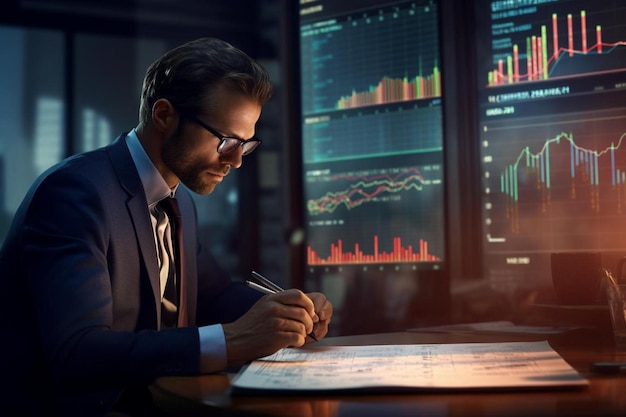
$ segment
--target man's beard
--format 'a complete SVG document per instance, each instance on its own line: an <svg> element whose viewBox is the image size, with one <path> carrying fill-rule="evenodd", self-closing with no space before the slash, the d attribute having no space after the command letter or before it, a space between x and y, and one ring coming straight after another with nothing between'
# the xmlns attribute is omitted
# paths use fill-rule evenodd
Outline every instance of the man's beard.
<svg viewBox="0 0 626 417"><path fill-rule="evenodd" d="M211 181L207 181L206 168L202 165L201 161L191 159L185 153L182 144L184 140L179 129L166 141L161 152L162 160L166 165L179 179L186 187L198 194L203 195L210 194L215 189L217 182Z"/></svg>

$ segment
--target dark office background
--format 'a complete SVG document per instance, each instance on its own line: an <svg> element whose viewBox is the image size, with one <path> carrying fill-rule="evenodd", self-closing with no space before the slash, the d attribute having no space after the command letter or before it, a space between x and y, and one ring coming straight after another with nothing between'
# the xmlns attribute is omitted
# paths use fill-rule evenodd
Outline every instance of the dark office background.
<svg viewBox="0 0 626 417"><path fill-rule="evenodd" d="M211 244L224 265L236 275L255 266L274 276L287 277L290 266L284 254L287 230L288 197L284 179L288 177L283 154L288 140L282 118L284 113L284 71L281 67L284 7L280 2L239 0L225 2L188 0L173 2L157 0L123 1L68 0L54 1L4 1L0 21L0 91L2 138L0 142L2 220L0 224L0 240L4 237L14 212L31 182L45 169L65 156L109 143L118 135L136 126L141 83L146 67L163 52L188 40L205 36L222 38L241 48L262 62L271 73L276 89L275 97L265 108L257 133L264 141L263 152L247 158L245 165L211 196L197 198L203 231L203 238Z"/></svg>
<svg viewBox="0 0 626 417"><path fill-rule="evenodd" d="M302 196L300 186L298 96L298 2L294 0L179 0L175 2L158 0L9 0L4 2L0 19L0 237L2 241L15 211L30 184L45 169L66 156L106 144L136 125L141 84L146 67L162 53L186 41L200 37L219 37L239 47L261 62L270 72L275 85L275 96L264 108L256 133L265 141L260 151L246 158L244 165L210 196L197 197L203 239L235 278L241 278L252 269L261 270L284 285L307 286L302 277ZM467 167L477 158L472 139L474 131L470 85L474 75L467 64L473 51L467 32L471 2L442 1L442 11L447 29L441 33L443 52L444 72L444 97L454 97L454 105L445 106L445 135L450 146L446 147L447 213L450 244L448 250L449 269L440 289L449 290L447 278L454 277L464 302L452 302L459 316L468 319L500 317L510 301L490 294L476 278L480 276L476 199L469 196L477 190L476 172ZM435 313L422 320L413 317L409 324L448 320L448 293L441 298L428 300ZM421 306L420 312L429 311L430 306Z"/></svg>

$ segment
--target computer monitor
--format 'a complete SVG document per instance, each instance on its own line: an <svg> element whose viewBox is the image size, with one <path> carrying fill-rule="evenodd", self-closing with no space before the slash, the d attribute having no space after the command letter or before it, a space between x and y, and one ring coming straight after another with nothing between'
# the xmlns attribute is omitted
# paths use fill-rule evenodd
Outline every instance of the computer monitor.
<svg viewBox="0 0 626 417"><path fill-rule="evenodd" d="M550 252L602 252L606 267L613 270L616 256L626 255L626 23L626 3L614 0L548 1L533 2L523 1L481 0L475 2L479 137L484 267L485 273L494 284L503 287L550 286Z"/></svg>
<svg viewBox="0 0 626 417"><path fill-rule="evenodd" d="M414 319L412 309L421 303L415 300L429 291L430 285L419 281L424 277L431 281L441 276L446 264L441 60L439 31L440 19L438 2L434 0L390 1L373 0L353 1L318 0L300 2L300 48L302 165L306 239L306 279L337 289L344 311L358 309L351 303L360 298L363 304L381 302L383 315L389 310L389 320L381 322L381 327ZM370 317L367 330L359 327L357 331L370 330L374 326ZM343 313L342 319L345 324L350 318ZM403 319L394 319L400 313Z"/></svg>

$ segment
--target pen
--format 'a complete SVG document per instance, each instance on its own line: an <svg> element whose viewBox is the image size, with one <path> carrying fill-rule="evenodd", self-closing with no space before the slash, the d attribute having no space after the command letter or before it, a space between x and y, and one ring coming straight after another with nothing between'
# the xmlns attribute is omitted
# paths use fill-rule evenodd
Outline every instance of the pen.
<svg viewBox="0 0 626 417"><path fill-rule="evenodd" d="M246 280L246 285L265 294L273 294L278 292L264 286L258 284L252 281Z"/></svg>
<svg viewBox="0 0 626 417"><path fill-rule="evenodd" d="M276 292L284 291L284 289L268 279L263 276L255 271L251 271L251 275L255 278L262 284L266 287L271 289L275 291Z"/></svg>
<svg viewBox="0 0 626 417"><path fill-rule="evenodd" d="M626 373L626 362L593 362L591 365L591 370L598 373L604 373L613 374Z"/></svg>
<svg viewBox="0 0 626 417"><path fill-rule="evenodd" d="M247 286L261 292L265 294L273 294L279 292L284 291L284 289L255 271L252 271L251 274L258 282L247 280L245 282ZM307 335L317 342L318 340L313 332Z"/></svg>

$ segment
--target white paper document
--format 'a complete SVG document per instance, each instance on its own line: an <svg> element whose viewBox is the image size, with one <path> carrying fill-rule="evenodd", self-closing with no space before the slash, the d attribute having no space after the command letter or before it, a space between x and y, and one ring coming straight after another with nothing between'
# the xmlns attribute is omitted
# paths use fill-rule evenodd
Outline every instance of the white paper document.
<svg viewBox="0 0 626 417"><path fill-rule="evenodd" d="M233 392L255 390L271 391L276 390L292 391L389 390L488 389L579 387L587 386L589 382L574 369L545 341L532 342L435 344L348 346L313 346L283 349L273 355L254 361L241 371L232 382Z"/></svg>

